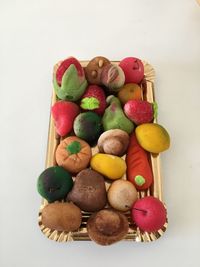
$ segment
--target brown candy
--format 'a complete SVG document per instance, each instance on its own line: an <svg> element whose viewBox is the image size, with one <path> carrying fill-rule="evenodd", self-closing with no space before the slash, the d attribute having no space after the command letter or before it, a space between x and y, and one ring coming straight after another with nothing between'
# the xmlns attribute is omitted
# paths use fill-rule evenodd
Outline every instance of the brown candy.
<svg viewBox="0 0 200 267"><path fill-rule="evenodd" d="M91 216L88 221L87 225L87 229L90 239L101 245L110 245L124 238L128 231L128 227L129 227L127 218L121 213L113 210L105 209L104 209Z"/></svg>
<svg viewBox="0 0 200 267"><path fill-rule="evenodd" d="M110 62L107 58L100 56L96 56L98 57L93 58L88 64L85 69L85 73L87 81L91 84L101 85L101 74L103 67L111 63Z"/></svg>
<svg viewBox="0 0 200 267"><path fill-rule="evenodd" d="M106 205L107 199L104 177L102 175L95 171L90 169L86 169L84 170L83 170L76 176L73 188L71 192L69 193L67 198L75 204L84 211L92 212L93 211L97 211L101 209Z"/></svg>
<svg viewBox="0 0 200 267"><path fill-rule="evenodd" d="M68 232L77 230L80 227L82 218L81 211L77 206L72 203L52 203L45 206L42 211L42 222L44 226L49 228L53 230L64 231Z"/></svg>

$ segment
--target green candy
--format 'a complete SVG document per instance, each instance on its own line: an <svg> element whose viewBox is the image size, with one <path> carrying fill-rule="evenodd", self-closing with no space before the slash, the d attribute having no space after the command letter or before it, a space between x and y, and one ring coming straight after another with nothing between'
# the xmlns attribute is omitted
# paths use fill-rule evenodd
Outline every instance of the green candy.
<svg viewBox="0 0 200 267"><path fill-rule="evenodd" d="M93 112L89 111L90 112L85 112L78 115L75 120L74 123L74 131L77 137L78 137L88 142L93 145L94 143L99 137L102 131L101 117L100 116Z"/></svg>
<svg viewBox="0 0 200 267"><path fill-rule="evenodd" d="M64 168L59 166L54 166L56 167L50 167L43 171L40 175L37 182L37 189L40 195L44 198L49 202L53 202L57 200L60 200L66 197L67 195L71 190L73 186L73 182L72 177Z"/></svg>
<svg viewBox="0 0 200 267"><path fill-rule="evenodd" d="M58 84L56 78L56 74L54 74L53 83L55 92L58 98L64 100L72 101L77 101L83 94L87 86L87 82L85 78L83 81L80 81L76 67L75 68L74 64L71 64L65 72L62 78L62 83L60 87Z"/></svg>
<svg viewBox="0 0 200 267"><path fill-rule="evenodd" d="M106 100L109 105L106 109L103 116L102 121L104 129L104 131L106 131L112 129L119 129L123 130L129 134L133 131L134 127L134 126L133 122L128 119L124 113L120 102L118 98L113 96L109 96Z"/></svg>

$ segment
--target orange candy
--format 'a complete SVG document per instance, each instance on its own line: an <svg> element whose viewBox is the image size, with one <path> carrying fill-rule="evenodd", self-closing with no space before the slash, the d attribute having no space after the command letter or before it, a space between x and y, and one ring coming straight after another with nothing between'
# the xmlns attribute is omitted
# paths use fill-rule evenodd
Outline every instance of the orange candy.
<svg viewBox="0 0 200 267"><path fill-rule="evenodd" d="M132 83L127 83L129 84L125 84L120 90L118 94L118 98L119 98L122 104L124 104L130 100L136 99L138 100L142 100L142 89L138 84Z"/></svg>

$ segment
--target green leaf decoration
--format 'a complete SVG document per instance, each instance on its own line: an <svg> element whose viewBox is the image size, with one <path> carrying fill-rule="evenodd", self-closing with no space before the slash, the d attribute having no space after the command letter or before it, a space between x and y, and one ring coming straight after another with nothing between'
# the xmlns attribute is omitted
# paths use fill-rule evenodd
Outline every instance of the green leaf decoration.
<svg viewBox="0 0 200 267"><path fill-rule="evenodd" d="M97 98L93 97L85 97L87 98L83 98L81 101L81 106L80 104L81 108L82 108L86 110L93 110L99 108L100 104L99 100Z"/></svg>

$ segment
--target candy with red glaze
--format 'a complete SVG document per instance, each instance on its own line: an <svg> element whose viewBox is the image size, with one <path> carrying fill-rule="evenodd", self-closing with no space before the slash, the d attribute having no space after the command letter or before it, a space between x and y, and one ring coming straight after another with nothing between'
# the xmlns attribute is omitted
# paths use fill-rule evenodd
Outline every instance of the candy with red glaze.
<svg viewBox="0 0 200 267"><path fill-rule="evenodd" d="M140 59L132 57L127 57L120 61L119 65L122 69L124 71L125 77L125 83L137 83L137 84L141 82L144 77L144 67L142 62Z"/></svg>
<svg viewBox="0 0 200 267"><path fill-rule="evenodd" d="M81 102L81 108L85 110L89 110L93 111L98 114L101 115L103 114L107 105L106 101L106 97L104 91L100 86L94 85L90 85L87 89L82 97Z"/></svg>
<svg viewBox="0 0 200 267"><path fill-rule="evenodd" d="M153 104L149 103L148 101L142 100L130 100L125 104L124 109L124 111L127 117L137 125L150 122L153 120L154 116L154 111Z"/></svg>
<svg viewBox="0 0 200 267"><path fill-rule="evenodd" d="M56 131L60 136L64 136L71 132L73 125L74 120L79 113L80 111L79 106L74 103L66 101L58 101L52 106L51 111L52 116L54 120Z"/></svg>
<svg viewBox="0 0 200 267"><path fill-rule="evenodd" d="M158 199L152 196L148 196L138 200L133 204L132 211L132 219L139 228L144 231L149 232L153 232L157 231L163 227L166 221L166 210L162 202Z"/></svg>
<svg viewBox="0 0 200 267"><path fill-rule="evenodd" d="M55 73L53 79L54 88L57 96L59 99L71 101L76 101L81 97L85 90L87 86L87 80L86 82L84 71L81 65L78 60L72 57L71 57L61 62L61 63Z"/></svg>

